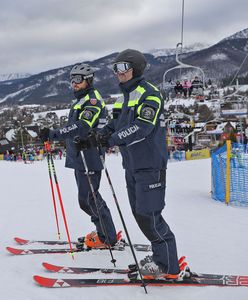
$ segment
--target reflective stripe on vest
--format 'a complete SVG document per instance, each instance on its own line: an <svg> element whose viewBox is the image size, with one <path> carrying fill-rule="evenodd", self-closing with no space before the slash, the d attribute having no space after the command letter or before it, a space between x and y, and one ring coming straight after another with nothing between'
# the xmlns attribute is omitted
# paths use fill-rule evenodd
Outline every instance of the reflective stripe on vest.
<svg viewBox="0 0 248 300"><path fill-rule="evenodd" d="M146 91L144 87L138 86L135 90L131 92L129 96L128 107L133 107L139 104L139 101L142 96ZM155 116L153 122L150 121L139 117L138 118L147 122L149 122L153 124L155 124L157 119L158 114L161 108L161 100L159 97L153 96L148 96L146 97L146 101L148 100L157 102L159 106L159 108L158 108ZM124 101L124 96L122 96L118 98L115 103L114 106L115 109L121 109L123 105ZM151 86L157 91L160 91L156 87L148 82L147 83ZM138 107L137 112L139 114L142 107L142 104Z"/></svg>
<svg viewBox="0 0 248 300"><path fill-rule="evenodd" d="M73 109L78 110L76 109L81 109L85 102L91 99L88 93L84 98L81 99L78 103L74 105ZM94 90L94 92L96 99L100 101L103 109L105 106L105 104L100 94L97 90Z"/></svg>
<svg viewBox="0 0 248 300"><path fill-rule="evenodd" d="M130 107L134 106L138 104L139 100L143 94L144 94L146 90L143 87L139 86L135 89L135 90L131 92L129 96L128 107ZM124 96L120 96L116 101L114 104L114 108L119 109L121 109L123 105L124 101Z"/></svg>
<svg viewBox="0 0 248 300"><path fill-rule="evenodd" d="M146 91L143 87L139 86L134 90L134 91L130 93L128 104L128 107L132 107L138 104L140 99L142 96Z"/></svg>
<svg viewBox="0 0 248 300"><path fill-rule="evenodd" d="M148 82L147 83L151 86L157 91L159 91L159 89L155 86L152 84Z"/></svg>
<svg viewBox="0 0 248 300"><path fill-rule="evenodd" d="M117 99L115 103L114 104L114 108L117 109L121 109L123 105L124 101L124 96L123 95L118 98Z"/></svg>

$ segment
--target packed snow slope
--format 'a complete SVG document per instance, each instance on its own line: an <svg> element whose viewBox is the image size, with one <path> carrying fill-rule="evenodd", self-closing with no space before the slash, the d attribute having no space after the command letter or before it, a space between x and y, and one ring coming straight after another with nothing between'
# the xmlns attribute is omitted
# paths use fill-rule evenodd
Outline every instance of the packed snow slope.
<svg viewBox="0 0 248 300"><path fill-rule="evenodd" d="M77 253L74 262L69 254L62 254L14 256L6 252L5 246L17 246L12 239L16 236L32 239L56 239L56 229L46 161L29 164L0 161L1 190L0 213L1 249L0 253L1 265L0 277L1 299L16 300L42 300L94 299L134 299L138 300L151 299L184 299L219 300L248 299L248 287L148 287L148 295L144 295L144 289L140 287L112 287L53 289L44 288L40 287L33 282L32 276L36 274L49 277L56 277L56 273L50 273L42 269L41 262L47 262L62 265L97 267L112 267L108 251ZM179 256L186 254L191 270L208 273L219 273L248 275L248 239L247 235L248 221L248 209L228 207L211 199L211 159L194 161L174 162L168 163L166 201L167 205L163 212L164 217L170 225L176 236ZM77 192L74 177L73 170L64 168L64 161L55 160L56 168L72 240L94 229L88 216L80 210L77 201ZM121 166L121 156L106 156L106 162L116 191L117 197L133 242L147 243L146 239L137 226L131 212L127 197L123 170ZM121 222L104 173L100 189L111 210L117 229L122 229ZM114 252L118 267L126 267L128 263L133 263L132 253L128 249L123 252ZM84 278L123 276L119 275L87 274ZM60 217L62 239L67 237ZM146 253L137 252L138 259L142 258ZM70 278L74 275L63 275ZM32 246L41 248L38 244Z"/></svg>

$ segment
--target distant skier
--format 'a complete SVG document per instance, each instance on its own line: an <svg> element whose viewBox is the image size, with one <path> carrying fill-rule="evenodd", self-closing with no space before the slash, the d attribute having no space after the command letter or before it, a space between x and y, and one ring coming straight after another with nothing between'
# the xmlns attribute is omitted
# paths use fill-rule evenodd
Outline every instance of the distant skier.
<svg viewBox="0 0 248 300"><path fill-rule="evenodd" d="M27 155L25 151L23 151L22 155L22 159L25 164L26 164L27 159Z"/></svg>
<svg viewBox="0 0 248 300"><path fill-rule="evenodd" d="M75 136L79 136L84 140L88 135L89 130L93 129L97 130L102 127L106 123L105 108L105 104L99 92L94 88L93 84L94 72L91 66L82 63L74 66L70 73L70 80L76 100L71 108L67 125L60 129L52 130L45 128L40 131L40 138L42 141L53 140L66 140L66 167L74 169L76 181L78 188L78 199L80 207L85 212L91 217L91 221L95 224L97 230L86 235L84 243L87 247L96 248L107 246L106 244L114 245L117 241L117 237L115 228L110 211L98 190L100 185L101 176L101 172L103 168L97 149L90 149L85 151L85 156L91 179L93 183L98 205L108 236L105 236L97 211L97 208L85 172L85 168L79 151L74 141Z"/></svg>
<svg viewBox="0 0 248 300"><path fill-rule="evenodd" d="M59 149L58 152L58 156L60 160L62 159L62 155L63 153L61 149Z"/></svg>

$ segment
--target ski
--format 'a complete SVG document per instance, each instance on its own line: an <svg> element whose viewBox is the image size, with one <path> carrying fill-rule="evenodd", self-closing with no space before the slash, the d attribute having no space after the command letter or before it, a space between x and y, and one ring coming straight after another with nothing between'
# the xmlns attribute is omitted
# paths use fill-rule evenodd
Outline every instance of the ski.
<svg viewBox="0 0 248 300"><path fill-rule="evenodd" d="M14 239L18 244L23 245L35 244L35 243L39 244L50 245L68 245L68 242L66 241L47 240L30 240L24 239L17 237L14 238ZM137 243L132 245L134 247L136 251L148 252L151 251L151 245L145 244L141 244ZM123 240L124 246L129 246L129 244L124 241ZM76 245L79 242L73 241L72 240L72 244Z"/></svg>
<svg viewBox="0 0 248 300"><path fill-rule="evenodd" d="M43 262L42 264L45 269L51 272L73 274L80 274L93 273L98 272L106 274L114 273L121 274L126 274L130 272L133 272L128 268L129 269L125 269L105 268L100 268L80 267L70 267L54 265L49 263Z"/></svg>
<svg viewBox="0 0 248 300"><path fill-rule="evenodd" d="M10 247L6 247L6 250L10 253L16 255L22 255L41 254L57 254L82 252L86 252L98 250L109 250L109 248L101 248L97 249L93 248L83 248L79 249L77 248L73 248L72 251L68 248L54 249L56 248L34 249L23 249ZM121 246L115 246L111 247L111 250L122 251L126 250L125 249L125 247Z"/></svg>
<svg viewBox="0 0 248 300"><path fill-rule="evenodd" d="M77 249L79 248L73 248L72 251L68 248L49 248L35 249L29 248L25 249L10 247L6 247L6 250L10 253L16 255L22 255L41 254L57 254L61 253L61 254L65 253L69 253L74 252L72 253L81 252L86 252L100 250L109 250L109 248L97 248L99 249L93 248L83 248ZM111 250L119 251L123 251L125 250L125 246L117 246L119 245L111 247ZM135 245L134 243L134 248L138 251L150 251L146 248L140 247L140 245Z"/></svg>
<svg viewBox="0 0 248 300"><path fill-rule="evenodd" d="M41 254L51 254L62 253L60 254L67 253L71 253L71 250L68 248L64 249L23 249L10 247L6 247L6 250L10 253L16 255L24 255ZM71 249L73 250L72 253L77 252L83 252L83 250L79 250L76 248Z"/></svg>
<svg viewBox="0 0 248 300"><path fill-rule="evenodd" d="M146 285L153 286L218 286L235 287L240 286L248 286L248 276L224 275L204 274L192 273L192 275L190 278L186 278L180 281L173 280L159 279L145 279L144 282ZM35 282L44 287L57 288L72 287L111 286L142 286L142 281L139 279L119 278L107 279L94 279L72 278L49 278L35 275L33 278Z"/></svg>
<svg viewBox="0 0 248 300"><path fill-rule="evenodd" d="M107 274L113 273L122 274L126 274L137 273L137 268L136 264L130 264L129 263L128 268L124 269L125 268L120 269L112 268L86 267L82 267L60 266L52 264L43 261L42 266L48 271L57 273L80 274L93 273L97 272ZM183 264L185 261L186 257L182 255L179 260L179 265Z"/></svg>
<svg viewBox="0 0 248 300"><path fill-rule="evenodd" d="M31 244L36 243L47 245L67 245L69 244L68 241L63 241L57 240L59 241L53 240L30 240L24 239L17 237L14 238L14 239L16 243L20 244L21 245L27 245ZM74 242L73 240L72 244L76 244L75 240Z"/></svg>

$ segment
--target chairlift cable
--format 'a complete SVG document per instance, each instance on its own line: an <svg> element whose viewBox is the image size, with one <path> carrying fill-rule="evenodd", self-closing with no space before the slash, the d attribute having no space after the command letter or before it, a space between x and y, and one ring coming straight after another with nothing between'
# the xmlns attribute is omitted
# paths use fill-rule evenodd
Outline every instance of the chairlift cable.
<svg viewBox="0 0 248 300"><path fill-rule="evenodd" d="M181 29L181 52L182 54L183 45L183 41L184 27L184 0L182 0L182 14Z"/></svg>
<svg viewBox="0 0 248 300"><path fill-rule="evenodd" d="M230 86L233 82L237 76L239 72L244 64L248 56L248 53L247 53L240 66L236 72L233 78L229 84L228 86Z"/></svg>
<svg viewBox="0 0 248 300"><path fill-rule="evenodd" d="M174 67L171 68L164 72L162 82L162 88L165 89L165 78L167 74L168 73L173 70L180 69L180 78L182 75L182 69L189 68L197 69L202 74L202 78L203 86L205 85L205 74L203 70L199 67L198 67L181 62L178 57L179 54L178 47L181 46L181 55L183 51L183 47L184 29L184 0L182 0L182 10L181 27L181 42L177 44L176 49L176 62L179 64Z"/></svg>
<svg viewBox="0 0 248 300"><path fill-rule="evenodd" d="M181 28L181 55L183 52L183 42L184 26L184 0L182 0L182 13ZM182 70L180 67L180 78L182 75Z"/></svg>

